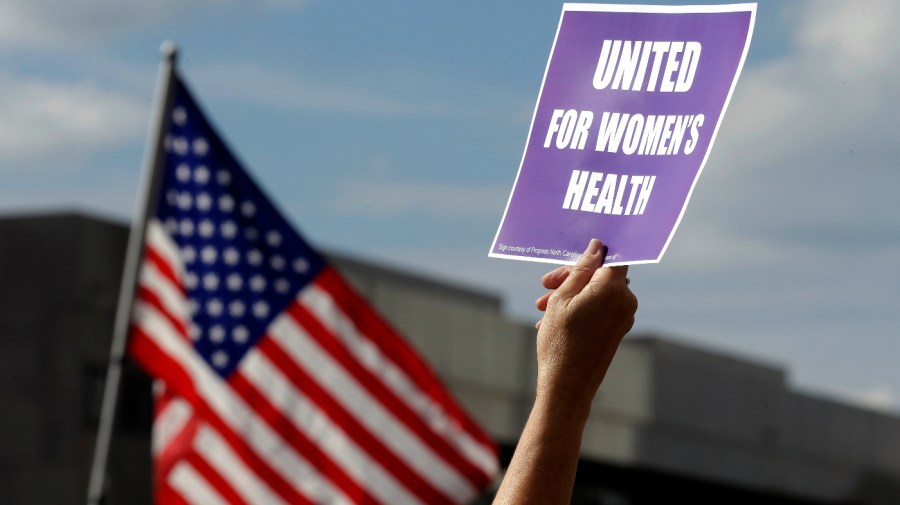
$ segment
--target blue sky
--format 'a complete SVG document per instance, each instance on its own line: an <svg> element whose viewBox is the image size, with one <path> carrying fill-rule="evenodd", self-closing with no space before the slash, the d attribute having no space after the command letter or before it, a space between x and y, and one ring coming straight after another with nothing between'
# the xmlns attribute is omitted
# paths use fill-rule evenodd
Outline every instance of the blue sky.
<svg viewBox="0 0 900 505"><path fill-rule="evenodd" d="M545 1L401 2L184 0L138 1L1 0L0 19L0 213L75 209L124 220L130 218L138 181L161 41L168 38L180 44L180 69L223 135L284 211L316 245L501 294L511 315L526 321L538 319L531 301L542 293L537 280L548 266L486 258L515 176L562 3ZM713 151L680 228L661 264L634 266L630 276L641 303L636 328L787 367L796 387L900 412L900 309L899 129L894 118L900 96L900 34L890 22L900 18L900 3L873 0L850 2L761 2L749 57Z"/></svg>

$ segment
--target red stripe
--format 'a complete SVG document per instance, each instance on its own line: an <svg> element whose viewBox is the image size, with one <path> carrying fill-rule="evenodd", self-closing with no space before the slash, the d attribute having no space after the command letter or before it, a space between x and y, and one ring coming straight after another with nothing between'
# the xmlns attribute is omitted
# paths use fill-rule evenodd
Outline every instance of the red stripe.
<svg viewBox="0 0 900 505"><path fill-rule="evenodd" d="M247 503L234 489L228 481L222 476L200 455L193 451L185 455L184 460L191 464L194 468L226 502L232 505L246 505Z"/></svg>
<svg viewBox="0 0 900 505"><path fill-rule="evenodd" d="M366 428L350 413L346 410L290 357L282 350L272 338L267 336L260 341L257 347L269 360L277 366L291 383L314 403L361 448L379 463L381 467L394 475L397 481L418 497L425 503L432 504L453 503L449 498L433 487L409 466L407 462L389 448Z"/></svg>
<svg viewBox="0 0 900 505"><path fill-rule="evenodd" d="M154 502L158 505L193 505L186 501L183 497L163 481L156 486L154 491L155 493L155 497Z"/></svg>
<svg viewBox="0 0 900 505"><path fill-rule="evenodd" d="M192 451L192 442L197 430L198 424L196 417L192 416L191 417L177 435L171 438L166 446L158 453L154 457L154 469L156 474L162 478L167 475L178 461L186 454Z"/></svg>
<svg viewBox="0 0 900 505"><path fill-rule="evenodd" d="M184 289L180 279L175 270L163 256L154 248L152 244L148 243L145 248L145 261L155 266L157 270L175 286L184 293Z"/></svg>
<svg viewBox="0 0 900 505"><path fill-rule="evenodd" d="M140 284L137 289L137 299L152 307L165 317L170 324L178 331L178 334L182 339L187 340L187 328L185 322L177 318L172 313L168 312L162 302L161 298L152 290Z"/></svg>
<svg viewBox="0 0 900 505"><path fill-rule="evenodd" d="M316 278L316 283L329 293L349 319L353 321L356 327L365 329L364 333L372 343L378 347L381 353L392 361L409 376L417 386L434 400L439 403L450 418L457 422L475 439L494 454L498 454L496 446L490 438L459 406L438 377L434 374L429 366L405 340L367 302L348 285L332 267L325 267Z"/></svg>
<svg viewBox="0 0 900 505"><path fill-rule="evenodd" d="M478 489L488 482L488 477L468 460L463 457L443 438L430 429L422 418L414 412L387 387L380 378L368 371L326 327L305 308L294 302L287 308L287 312L297 323L302 328L352 376L360 386L367 390L369 394L393 414L396 419L402 422L427 445L449 464L455 468Z"/></svg>
<svg viewBox="0 0 900 505"><path fill-rule="evenodd" d="M158 390L154 387L153 395L154 407L153 418L155 423L157 418L168 406L176 397L164 386Z"/></svg>
<svg viewBox="0 0 900 505"><path fill-rule="evenodd" d="M263 419L286 441L325 477L329 480L356 503L380 503L377 499L369 494L367 490L345 473L343 469L333 461L303 432L297 429L292 422L276 407L272 404L240 373L234 373L227 381L235 392L251 405L259 417Z"/></svg>
<svg viewBox="0 0 900 505"><path fill-rule="evenodd" d="M189 402L195 410L195 415L210 424L224 439L244 462L246 466L250 468L276 493L289 503L304 504L313 504L310 500L296 491L292 485L283 478L246 444L242 437L216 415L214 411L196 391L189 375L178 361L174 359L161 349L153 340L151 336L135 326L130 344L130 351L135 360L151 374L162 379L180 396Z"/></svg>

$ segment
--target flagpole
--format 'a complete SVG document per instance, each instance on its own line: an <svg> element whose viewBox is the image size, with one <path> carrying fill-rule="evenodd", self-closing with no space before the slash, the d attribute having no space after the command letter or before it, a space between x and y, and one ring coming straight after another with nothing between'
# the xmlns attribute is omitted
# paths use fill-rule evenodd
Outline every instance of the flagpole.
<svg viewBox="0 0 900 505"><path fill-rule="evenodd" d="M172 90L178 48L171 42L165 41L160 48L161 58L154 100L155 107L152 114L145 152L139 195L129 236L113 331L113 335L105 382L98 430L90 475L87 500L88 505L102 505L106 492L106 470L113 431L121 376L139 267L143 254L147 218L154 212L165 158L164 149L165 133L171 120L167 111L171 109Z"/></svg>

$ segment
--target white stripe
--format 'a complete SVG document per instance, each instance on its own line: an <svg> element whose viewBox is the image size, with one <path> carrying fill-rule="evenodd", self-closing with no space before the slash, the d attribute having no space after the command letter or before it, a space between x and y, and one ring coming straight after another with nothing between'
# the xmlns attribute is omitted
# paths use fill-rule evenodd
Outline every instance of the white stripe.
<svg viewBox="0 0 900 505"><path fill-rule="evenodd" d="M162 305L166 312L173 316L176 320L187 326L190 316L188 308L188 303L182 291L174 286L170 280L161 273L157 267L147 262L142 265L140 275L139 284L151 291L159 298Z"/></svg>
<svg viewBox="0 0 900 505"><path fill-rule="evenodd" d="M214 429L204 424L198 431L193 442L196 450L234 489L246 502L273 505L279 505L285 503L248 467Z"/></svg>
<svg viewBox="0 0 900 505"><path fill-rule="evenodd" d="M240 432L250 447L280 473L281 477L314 502L339 504L352 502L333 486L269 427L241 398L234 394L199 356L186 340L180 337L167 319L150 306L138 300L135 307L135 322L164 352L178 363L190 377L197 391L223 421Z"/></svg>
<svg viewBox="0 0 900 505"><path fill-rule="evenodd" d="M161 222L157 218L153 218L148 221L147 227L146 244L152 246L155 252L161 256L170 266L179 278L183 277L184 271L178 246L165 230Z"/></svg>
<svg viewBox="0 0 900 505"><path fill-rule="evenodd" d="M155 455L165 450L174 437L179 434L191 418L192 410L189 404L184 400L180 398L176 398L168 402L164 410L157 414L152 427L152 453Z"/></svg>
<svg viewBox="0 0 900 505"><path fill-rule="evenodd" d="M383 503L400 505L422 503L388 473L325 415L321 411L317 405L297 390L277 367L259 351L254 349L247 354L241 363L239 371L252 382L263 395L291 420L295 427L315 442L332 461L346 471L349 476Z"/></svg>
<svg viewBox="0 0 900 505"><path fill-rule="evenodd" d="M382 354L375 344L370 341L341 311L329 293L311 283L298 295L298 301L337 337L342 341L345 346L369 371L382 379L395 396L406 403L412 410L425 419L430 428L443 437L467 459L488 475L495 475L498 467L497 459L492 451L473 438L457 423L452 421L442 407L429 396L420 390L404 371Z"/></svg>
<svg viewBox="0 0 900 505"><path fill-rule="evenodd" d="M167 481L170 486L175 490L189 503L207 505L228 505L227 501L198 473L195 470L192 466L185 462L180 462L169 472Z"/></svg>
<svg viewBox="0 0 900 505"><path fill-rule="evenodd" d="M396 453L412 468L428 482L448 496L475 497L476 491L469 482L444 460L437 455L376 399L371 396L358 382L302 329L296 325L290 317L280 315L270 327L269 334L290 357L299 363L333 397L371 432Z"/></svg>

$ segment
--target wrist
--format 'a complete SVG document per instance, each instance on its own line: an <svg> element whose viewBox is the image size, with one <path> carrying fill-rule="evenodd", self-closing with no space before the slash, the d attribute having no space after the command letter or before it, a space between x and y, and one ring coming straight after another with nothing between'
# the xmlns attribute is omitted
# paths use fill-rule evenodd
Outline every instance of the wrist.
<svg viewBox="0 0 900 505"><path fill-rule="evenodd" d="M544 384L539 383L536 394L534 409L542 412L552 418L558 418L566 423L578 422L581 428L586 423L592 407L593 393L587 394L583 388L573 387L562 387L558 385Z"/></svg>

